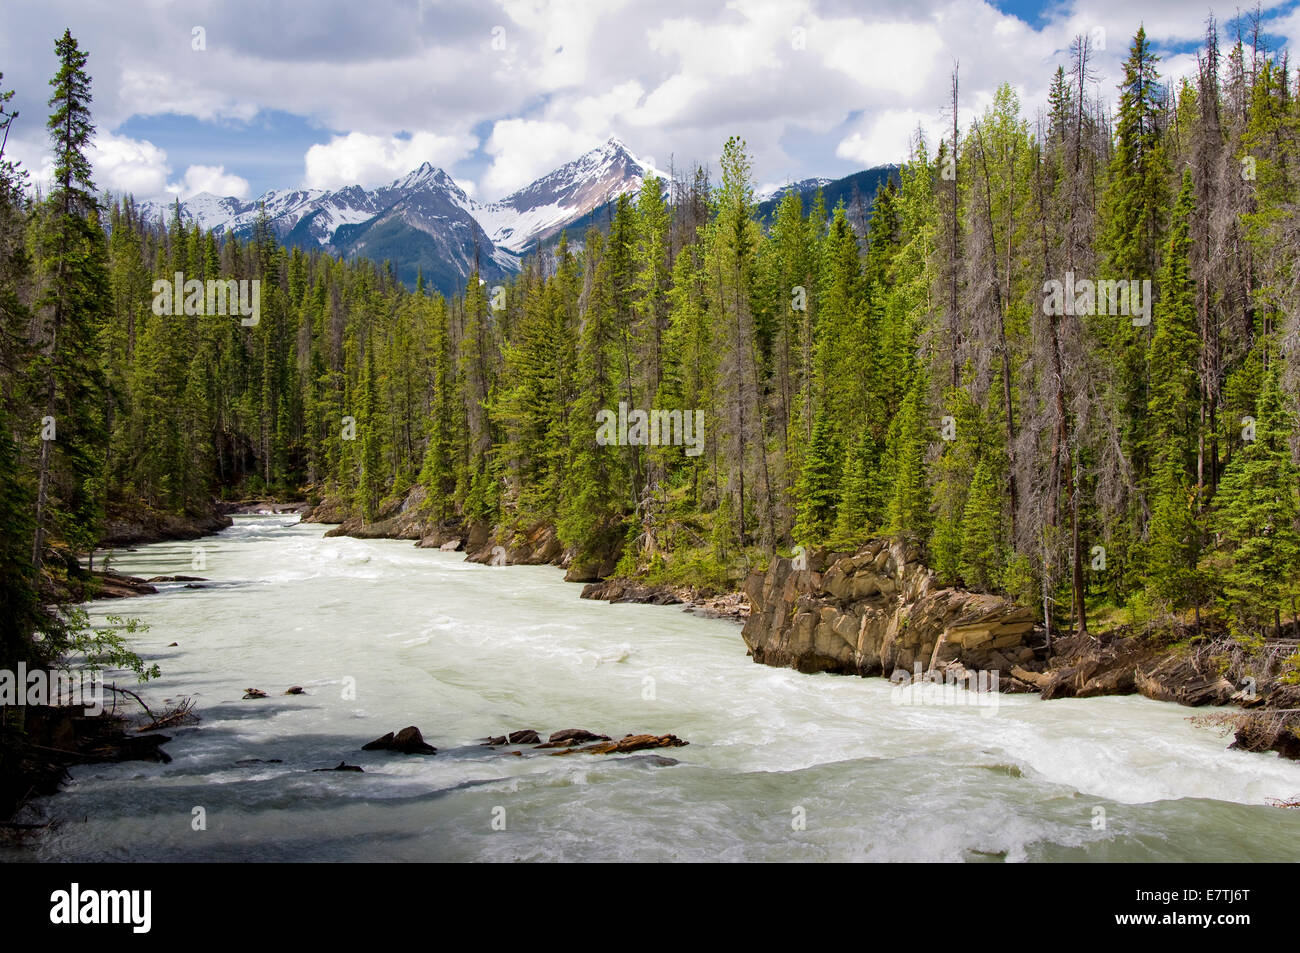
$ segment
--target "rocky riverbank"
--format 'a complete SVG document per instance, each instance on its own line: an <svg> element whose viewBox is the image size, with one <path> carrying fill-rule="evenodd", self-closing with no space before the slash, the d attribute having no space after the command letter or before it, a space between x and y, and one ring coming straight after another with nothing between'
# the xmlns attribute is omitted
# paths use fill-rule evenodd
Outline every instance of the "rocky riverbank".
<svg viewBox="0 0 1300 953"><path fill-rule="evenodd" d="M3 708L6 725L0 755L4 760L4 770L0 772L0 822L9 827L40 826L9 823L10 818L33 797L57 793L67 776L67 769L73 765L140 760L167 763L171 760L161 746L171 740L168 736L153 733L143 734L133 730L128 719L110 712L89 716L77 707L26 706L21 709Z"/></svg>
<svg viewBox="0 0 1300 953"><path fill-rule="evenodd" d="M134 508L127 510L120 507L110 507L99 542L100 548L117 548L173 540L191 540L218 532L233 523L229 517L214 500L212 510L198 513L174 514L148 508Z"/></svg>
<svg viewBox="0 0 1300 953"><path fill-rule="evenodd" d="M1006 598L941 586L933 572L920 563L915 547L880 538L854 553L811 554L800 567L787 558L774 558L766 572L753 572L745 583L752 610L742 634L755 662L805 671L888 677L896 681L936 677L960 681L979 671L998 673L998 687L1004 691L1038 691L1043 699L1133 694L1193 707L1234 706L1205 721L1235 732L1234 746L1253 751L1273 750L1287 758L1300 758L1300 688L1282 681L1277 657L1295 649L1252 654L1227 638L1204 637L1172 644L1155 636L1121 631L1056 639L1050 648L1028 609Z"/></svg>
<svg viewBox="0 0 1300 953"><path fill-rule="evenodd" d="M382 508L374 521L366 522L336 501L324 501L304 511L303 522L337 523L323 534L328 537L379 538L413 540L418 547L465 553L466 560L490 565L554 565L566 570L565 581L586 583L580 597L612 602L683 606L685 610L714 618L728 618L742 623L749 615L749 601L743 592L718 593L689 586L613 577L624 540L615 526L608 529L596 554L583 557L563 546L553 525L538 524L523 531L507 532L484 523L436 523L424 514L425 490L417 485L402 501L392 501Z"/></svg>
<svg viewBox="0 0 1300 953"><path fill-rule="evenodd" d="M509 565L554 565L566 569L566 581L587 583L603 580L614 572L623 543L622 534L611 528L595 556L583 557L562 546L554 526L540 523L524 530L507 531L482 522L437 522L427 515L425 489L417 485L402 499L389 501L381 507L374 520L367 521L354 514L352 507L337 500L325 499L303 511L302 522L335 524L323 534L328 537L343 536L366 539L397 539L414 541L417 546L464 553L467 560L484 564Z"/></svg>

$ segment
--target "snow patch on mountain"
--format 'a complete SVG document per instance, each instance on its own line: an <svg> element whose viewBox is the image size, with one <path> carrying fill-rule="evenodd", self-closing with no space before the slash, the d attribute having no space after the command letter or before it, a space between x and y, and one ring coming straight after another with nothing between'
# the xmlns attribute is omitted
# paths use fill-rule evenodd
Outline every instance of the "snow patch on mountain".
<svg viewBox="0 0 1300 953"><path fill-rule="evenodd" d="M626 193L634 193L640 189L645 178L652 175L667 180L666 174L639 159L616 137L611 137L602 147L592 150L506 197L495 202L483 204L467 201L464 206L498 246L520 253L535 243L553 237L566 225Z"/></svg>

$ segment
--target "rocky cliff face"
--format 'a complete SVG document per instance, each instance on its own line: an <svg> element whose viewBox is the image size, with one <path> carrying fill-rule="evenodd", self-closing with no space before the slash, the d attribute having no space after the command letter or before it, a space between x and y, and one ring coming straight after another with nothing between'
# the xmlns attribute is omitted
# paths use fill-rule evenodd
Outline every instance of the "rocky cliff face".
<svg viewBox="0 0 1300 953"><path fill-rule="evenodd" d="M752 573L745 585L752 609L742 634L756 662L804 671L889 676L898 670L930 672L958 663L969 670L987 670L1009 675L1013 667L1036 668L1037 655L1030 645L1034 624L1030 610L1004 598L939 586L933 572L920 563L914 546L883 539L874 541L855 554L809 555L806 568L796 568L790 559L775 557L766 573Z"/></svg>

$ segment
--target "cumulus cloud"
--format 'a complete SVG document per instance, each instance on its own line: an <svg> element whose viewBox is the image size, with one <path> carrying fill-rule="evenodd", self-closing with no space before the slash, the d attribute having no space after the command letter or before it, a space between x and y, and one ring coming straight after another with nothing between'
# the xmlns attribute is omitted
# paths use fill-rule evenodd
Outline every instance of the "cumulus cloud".
<svg viewBox="0 0 1300 953"><path fill-rule="evenodd" d="M503 196L525 185L561 164L592 148L599 146L604 137L588 133L576 133L565 123L512 119L496 122L485 146L486 150L494 159L480 181L482 191L487 195L495 197Z"/></svg>
<svg viewBox="0 0 1300 953"><path fill-rule="evenodd" d="M924 113L913 110L884 110L874 115L863 129L854 132L842 140L836 148L836 156L868 167L902 162L909 154L911 145L918 130L923 134L929 150L933 154L939 140L943 135L943 121L934 113Z"/></svg>
<svg viewBox="0 0 1300 953"><path fill-rule="evenodd" d="M449 167L470 153L478 142L470 135L444 135L422 131L406 136L382 136L355 132L332 138L328 143L314 145L306 152L304 184L310 188L332 189L352 184L371 186L388 183L426 162L441 168Z"/></svg>
<svg viewBox="0 0 1300 953"><path fill-rule="evenodd" d="M242 199L248 198L251 190L249 182L241 176L226 173L223 166L192 165L187 168L182 180L179 184L167 187L169 191L185 200L198 193L205 192L220 196L232 196Z"/></svg>
<svg viewBox="0 0 1300 953"><path fill-rule="evenodd" d="M172 171L166 151L149 141L101 132L94 137L88 153L92 166L92 176L97 190L121 196L129 194L140 200L162 200L174 196L185 199L202 192L248 198L250 185L246 178L226 172L223 166L190 165L178 181L170 181ZM48 192L53 182L53 159L46 152L33 170L33 184Z"/></svg>
<svg viewBox="0 0 1300 953"><path fill-rule="evenodd" d="M90 154L96 185L100 190L121 194L132 194L139 198L153 198L167 193L167 178L170 172L166 152L147 140L138 140L101 132L95 137Z"/></svg>

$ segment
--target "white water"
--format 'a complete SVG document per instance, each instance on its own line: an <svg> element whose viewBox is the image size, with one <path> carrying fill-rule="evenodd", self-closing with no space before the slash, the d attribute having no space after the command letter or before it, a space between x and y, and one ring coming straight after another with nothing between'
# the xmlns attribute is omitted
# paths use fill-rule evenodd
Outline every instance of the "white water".
<svg viewBox="0 0 1300 953"><path fill-rule="evenodd" d="M1300 812L1268 807L1265 799L1300 796L1300 764L1226 749L1228 739L1188 723L1193 710L1134 697L1041 702L1036 696L999 696L997 708L895 704L887 680L802 674L753 664L734 623L699 618L675 608L589 602L552 567L486 567L406 542L321 538L322 528L285 517L243 517L231 529L202 541L207 568L191 570L192 543L157 544L115 555L113 568L140 575L191 573L213 580L200 590L165 584L155 596L92 605L93 618L124 614L150 624L135 646L165 674L140 690L151 703L192 695L203 718L197 726L169 731L171 765L137 762L76 768L65 791L38 804L56 823L26 848L0 847L0 857L76 860L1129 860L1300 860ZM675 733L690 746L656 752L681 762L667 767L650 758L506 753L475 745L484 736L529 727L543 733L578 726L618 737L629 732ZM366 741L413 723L439 751L433 758L360 751ZM312 773L342 761L363 766L366 773ZM246 686L270 692L265 700L241 700ZM207 830L194 830L195 808L204 808ZM303 697L278 694L295 683L308 689ZM282 764L236 764L254 757Z"/></svg>

